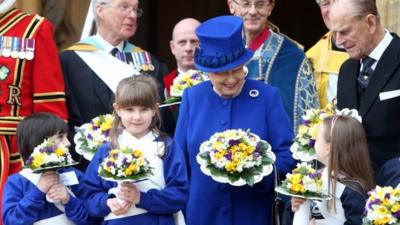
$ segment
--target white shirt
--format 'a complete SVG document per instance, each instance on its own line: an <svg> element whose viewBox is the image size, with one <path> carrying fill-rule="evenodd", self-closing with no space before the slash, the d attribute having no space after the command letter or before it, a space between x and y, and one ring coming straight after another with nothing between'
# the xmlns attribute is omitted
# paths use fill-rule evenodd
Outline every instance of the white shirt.
<svg viewBox="0 0 400 225"><path fill-rule="evenodd" d="M375 59L375 61L372 65L371 67L374 71L376 67L378 62L382 56L384 52L390 44L393 38L388 30L385 30L385 35L383 39L381 41L369 55L371 58ZM360 62L362 66L361 59L360 61ZM360 72L362 69L363 68L360 68Z"/></svg>
<svg viewBox="0 0 400 225"><path fill-rule="evenodd" d="M95 38L102 47L105 52L109 53L111 52L113 48L117 48L120 52L122 52L124 47L124 41L121 42L116 46L111 45L109 42L107 42L98 32L95 36Z"/></svg>

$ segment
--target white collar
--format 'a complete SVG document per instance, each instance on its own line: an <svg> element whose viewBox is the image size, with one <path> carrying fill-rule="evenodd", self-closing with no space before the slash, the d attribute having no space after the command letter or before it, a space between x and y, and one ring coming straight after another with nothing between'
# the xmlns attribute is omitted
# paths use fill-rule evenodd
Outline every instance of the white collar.
<svg viewBox="0 0 400 225"><path fill-rule="evenodd" d="M118 45L114 46L112 45L108 42L98 33L95 36L95 37L98 42L102 47L104 51L108 53L111 52L112 49L116 47L120 52L122 52L124 47L124 41L120 42Z"/></svg>
<svg viewBox="0 0 400 225"><path fill-rule="evenodd" d="M370 52L369 57L375 59L375 62L373 66L372 66L374 70L374 65L379 61L382 56L384 52L390 44L393 38L388 30L385 30L385 34L384 37L371 53Z"/></svg>
<svg viewBox="0 0 400 225"><path fill-rule="evenodd" d="M183 70L178 67L177 70L177 75L180 75L185 73Z"/></svg>
<svg viewBox="0 0 400 225"><path fill-rule="evenodd" d="M141 138L137 138L125 130L124 130L120 136L121 138L125 140L129 140L135 142L151 142L155 141L156 137L157 137L154 132L150 131L145 135Z"/></svg>

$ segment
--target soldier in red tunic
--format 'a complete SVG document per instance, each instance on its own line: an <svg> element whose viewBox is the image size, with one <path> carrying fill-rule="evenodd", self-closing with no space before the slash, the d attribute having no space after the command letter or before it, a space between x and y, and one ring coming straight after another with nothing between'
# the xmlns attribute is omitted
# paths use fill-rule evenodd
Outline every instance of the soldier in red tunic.
<svg viewBox="0 0 400 225"><path fill-rule="evenodd" d="M64 83L60 66L57 49L53 38L52 25L42 17L25 13L13 7L15 0L0 0L0 151L0 170L0 193L3 193L3 187L8 175L12 174L21 170L23 163L16 145L15 131L18 124L24 117L34 112L41 112L39 111L54 113L67 121L67 113L65 103Z"/></svg>

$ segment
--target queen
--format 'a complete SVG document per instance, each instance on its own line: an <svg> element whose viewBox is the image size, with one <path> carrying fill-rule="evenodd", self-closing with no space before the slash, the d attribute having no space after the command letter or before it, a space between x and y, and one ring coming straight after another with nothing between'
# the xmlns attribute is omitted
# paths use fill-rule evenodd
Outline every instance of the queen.
<svg viewBox="0 0 400 225"><path fill-rule="evenodd" d="M222 16L208 20L197 28L196 33L200 42L200 46L195 52L195 67L201 71L207 73L210 80L189 88L184 91L174 139L183 149L186 156L190 180L189 192L190 197L187 204L186 217L187 224L194 225L241 225L245 224L262 225L271 223L272 200L274 189L273 175L266 176L259 182L253 186L246 185L238 187L216 182L209 176L202 173L196 159L201 144L217 132L221 132L231 129L249 130L271 144L272 150L276 156L276 163L279 171L282 175L291 170L294 162L289 151L293 136L288 116L284 110L279 92L276 88L255 80L246 80L247 70L244 65L253 57L253 52L245 47L242 37L243 22L240 17L232 16Z"/></svg>

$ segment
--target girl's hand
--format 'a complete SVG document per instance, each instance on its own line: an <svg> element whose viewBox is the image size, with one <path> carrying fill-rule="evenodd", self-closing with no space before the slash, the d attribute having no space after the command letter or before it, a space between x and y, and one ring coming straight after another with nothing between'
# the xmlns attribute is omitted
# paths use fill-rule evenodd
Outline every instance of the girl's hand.
<svg viewBox="0 0 400 225"><path fill-rule="evenodd" d="M118 215L124 214L128 211L131 206L131 204L127 202L124 202L126 203L122 205L118 199L116 198L111 198L107 200L107 205L110 209L113 214Z"/></svg>
<svg viewBox="0 0 400 225"><path fill-rule="evenodd" d="M140 203L140 192L137 188L135 184L128 182L122 182L118 193L118 197L123 200L129 202L130 204L134 204L136 205Z"/></svg>
<svg viewBox="0 0 400 225"><path fill-rule="evenodd" d="M66 187L62 184L56 184L50 188L47 194L49 198L55 201L59 201L64 205L68 203L70 199L70 196L68 192Z"/></svg>
<svg viewBox="0 0 400 225"><path fill-rule="evenodd" d="M291 200L291 207L293 212L296 212L303 203L304 205L304 203L306 200L302 198L292 197Z"/></svg>
<svg viewBox="0 0 400 225"><path fill-rule="evenodd" d="M59 182L59 178L58 174L54 171L47 171L43 173L42 173L39 179L37 186L40 191L44 193L47 193L52 186L58 184Z"/></svg>

